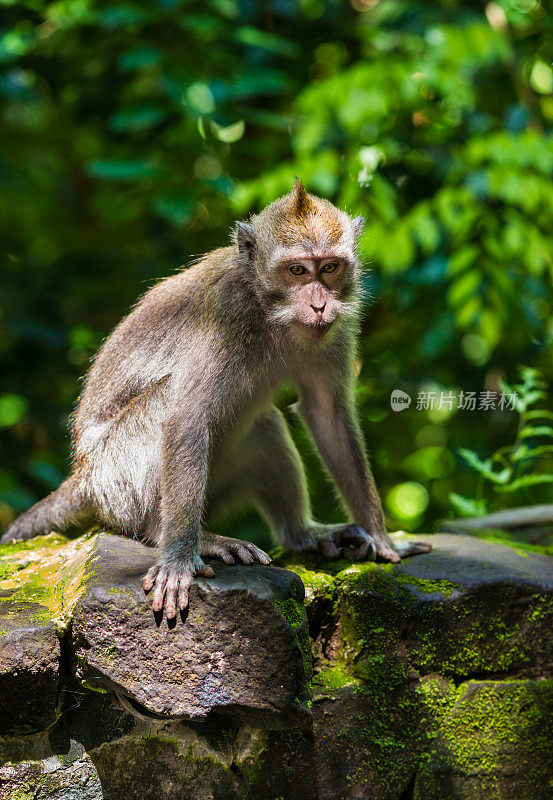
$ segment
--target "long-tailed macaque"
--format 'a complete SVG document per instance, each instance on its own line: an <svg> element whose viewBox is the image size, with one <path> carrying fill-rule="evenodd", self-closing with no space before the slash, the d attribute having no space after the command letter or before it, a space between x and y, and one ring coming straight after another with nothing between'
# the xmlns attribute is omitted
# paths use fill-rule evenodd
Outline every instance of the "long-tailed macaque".
<svg viewBox="0 0 553 800"><path fill-rule="evenodd" d="M160 558L143 579L144 590L152 591L153 609L171 618L186 607L193 576L213 577L214 571L202 558L269 564L271 559L254 544L209 533L203 526L223 504L254 503L266 518L278 543L290 551L318 551L333 559L346 551L354 559L382 559L396 563L403 556L429 551L429 544L413 542L395 545L386 533L381 506L365 454L354 405L354 360L359 290L359 265L355 244L364 220L353 219L326 200L308 194L298 180L293 190L247 221L236 224L234 243L207 254L193 266L167 279L148 291L101 347L88 374L73 420L73 472L57 490L13 522L0 541L27 539L41 533L96 522L157 544ZM293 381L299 389L299 409L355 523L323 526L312 519L303 467L282 415L271 400L281 381Z"/></svg>

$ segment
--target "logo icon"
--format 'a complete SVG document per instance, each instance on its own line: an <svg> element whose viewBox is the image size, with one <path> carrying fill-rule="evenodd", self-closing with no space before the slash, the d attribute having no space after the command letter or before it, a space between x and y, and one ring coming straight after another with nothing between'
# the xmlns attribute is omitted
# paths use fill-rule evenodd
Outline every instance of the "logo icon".
<svg viewBox="0 0 553 800"><path fill-rule="evenodd" d="M403 391L398 389L392 391L391 396L391 409L397 412L407 409L411 403L411 399L410 395Z"/></svg>

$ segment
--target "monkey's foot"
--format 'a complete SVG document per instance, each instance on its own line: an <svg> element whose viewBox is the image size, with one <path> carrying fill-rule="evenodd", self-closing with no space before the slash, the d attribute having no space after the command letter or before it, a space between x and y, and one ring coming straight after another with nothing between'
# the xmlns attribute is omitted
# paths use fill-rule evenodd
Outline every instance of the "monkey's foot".
<svg viewBox="0 0 553 800"><path fill-rule="evenodd" d="M403 537L406 535L404 531L398 531L395 533L391 534L389 538L391 539L393 548L398 556L402 558L408 557L414 555L427 553L432 550L432 546L429 542L405 540ZM396 535L402 538L395 539Z"/></svg>
<svg viewBox="0 0 553 800"><path fill-rule="evenodd" d="M325 557L334 559L344 557L354 560L366 560L370 561L381 560L397 563L404 557L428 552L432 549L430 543L417 541L409 541L401 538L394 541L386 532L370 535L360 526L356 524L335 526L316 525L307 529L305 537L295 549L311 552L317 551L322 553ZM402 537L406 535L402 532L397 533Z"/></svg>
<svg viewBox="0 0 553 800"><path fill-rule="evenodd" d="M13 542L18 541L26 541L34 536L30 533L26 535L20 532L15 524L11 524L7 529L4 534L0 538L0 544L4 544Z"/></svg>
<svg viewBox="0 0 553 800"><path fill-rule="evenodd" d="M295 549L310 552L319 552L328 558L335 559L345 557L354 560L363 560L374 561L377 552L373 538L363 528L356 524L348 524L346 525L315 525L307 529L305 537Z"/></svg>
<svg viewBox="0 0 553 800"><path fill-rule="evenodd" d="M176 617L177 608L182 611L188 607L190 586L194 577L201 576L208 578L214 577L214 572L211 566L205 565L199 556L192 560L187 560L167 562L162 561L150 568L144 577L142 583L144 590L148 592L153 589L152 602L152 608L155 613L164 610L168 620Z"/></svg>
<svg viewBox="0 0 553 800"><path fill-rule="evenodd" d="M199 551L201 556L206 557L217 558L229 565L233 564L237 561L247 565L258 563L265 565L269 565L272 560L265 552L253 544L249 542L222 536L208 532L202 532L199 543Z"/></svg>
<svg viewBox="0 0 553 800"><path fill-rule="evenodd" d="M376 556L378 560L382 560L394 563L399 563L402 558L418 554L427 553L432 549L430 544L425 542L415 541L398 540L394 541L387 533L383 532L378 534L374 534L373 538L376 549ZM397 532L403 536L403 532Z"/></svg>
<svg viewBox="0 0 553 800"><path fill-rule="evenodd" d="M17 534L13 533L12 532L11 534L9 530L3 534L0 538L0 544L4 544L9 543L13 541L17 541Z"/></svg>

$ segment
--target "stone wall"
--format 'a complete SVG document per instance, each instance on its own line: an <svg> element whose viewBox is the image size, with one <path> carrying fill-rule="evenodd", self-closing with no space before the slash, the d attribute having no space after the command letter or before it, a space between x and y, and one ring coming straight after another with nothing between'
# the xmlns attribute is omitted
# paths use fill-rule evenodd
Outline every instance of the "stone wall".
<svg viewBox="0 0 553 800"><path fill-rule="evenodd" d="M136 542L101 533L69 541L55 534L0 549L0 800L240 800L550 800L553 796L553 559L469 536L432 535L434 551L394 566L323 561L313 556L284 561L277 567L215 565L216 579L199 579L192 590L190 613L170 627L152 613L140 587L140 577L153 561L153 551Z"/></svg>

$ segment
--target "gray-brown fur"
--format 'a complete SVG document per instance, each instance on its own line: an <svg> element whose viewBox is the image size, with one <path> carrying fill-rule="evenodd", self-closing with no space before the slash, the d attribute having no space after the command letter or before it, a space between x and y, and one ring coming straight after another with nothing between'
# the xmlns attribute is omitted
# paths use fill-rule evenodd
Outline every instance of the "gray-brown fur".
<svg viewBox="0 0 553 800"><path fill-rule="evenodd" d="M363 447L353 401L353 363L359 271L355 247L359 224L326 201L307 194L298 182L293 190L246 223L238 223L234 243L204 256L197 264L152 288L105 341L88 374L73 420L73 473L58 490L14 521L1 539L6 542L94 520L159 545L160 561L144 579L145 590L153 589L153 607L172 617L188 603L188 589L193 576L214 574L201 557L269 563L269 557L253 545L208 533L202 525L227 505L249 503L257 506L267 519L277 540L287 549L317 550L334 557L345 549L356 558L380 556L396 562L400 557L386 534L380 503ZM312 520L303 467L281 415L271 403L274 390L282 380L296 382L300 393L299 408L357 526L320 526ZM403 555L429 548L412 544ZM289 220L288 234L283 235L283 220Z"/></svg>

